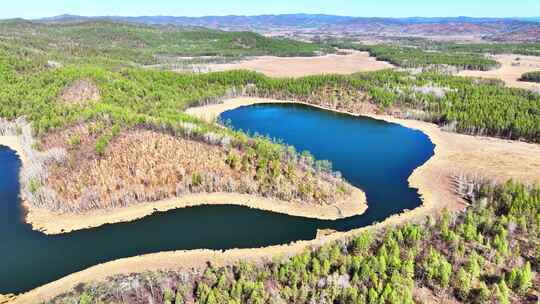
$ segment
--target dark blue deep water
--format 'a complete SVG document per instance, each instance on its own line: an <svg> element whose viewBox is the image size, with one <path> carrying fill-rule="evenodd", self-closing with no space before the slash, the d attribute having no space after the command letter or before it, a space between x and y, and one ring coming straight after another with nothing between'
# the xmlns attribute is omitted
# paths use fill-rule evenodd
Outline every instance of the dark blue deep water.
<svg viewBox="0 0 540 304"><path fill-rule="evenodd" d="M213 249L244 248L280 244L298 240L312 239L320 228L344 230L365 226L406 209L413 209L421 203L416 190L408 187L407 179L415 168L421 165L432 156L434 147L425 134L396 125L368 118L357 118L298 105L257 105L237 109L223 114L221 119L230 121L233 127L282 139L285 143L295 146L299 151L308 150L318 159L329 159L349 182L365 191L367 195L369 207L364 215L336 221L324 221L295 217L233 206L207 206L182 209L154 215L129 223L109 225L57 236L48 236L33 230L22 221L23 216L18 196L19 190L18 178L20 161L14 152L4 147L0 147L0 294L20 293L100 263L134 255L171 250L205 248Z"/></svg>

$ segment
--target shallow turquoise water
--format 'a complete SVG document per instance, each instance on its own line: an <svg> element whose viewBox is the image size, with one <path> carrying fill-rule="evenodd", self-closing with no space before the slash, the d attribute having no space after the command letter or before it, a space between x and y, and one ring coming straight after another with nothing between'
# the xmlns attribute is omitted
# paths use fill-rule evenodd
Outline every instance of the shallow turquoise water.
<svg viewBox="0 0 540 304"><path fill-rule="evenodd" d="M425 134L394 124L367 118L357 118L298 105L257 105L226 112L221 116L235 127L279 138L301 150L307 149L319 159L329 159L349 182L365 191L368 199L369 208L364 215L336 221L323 221L289 216L234 206L205 206L176 210L147 217L134 222L110 225L57 236L48 236L35 231L22 222L22 212L18 197L19 189L18 176L20 161L14 152L0 146L0 294L23 292L99 263L141 254L171 250L204 248L220 249L258 247L314 238L317 229L329 228L343 231L365 226L407 209L413 209L421 203L416 191L408 187L407 179L415 168L427 161L433 154L434 146Z"/></svg>

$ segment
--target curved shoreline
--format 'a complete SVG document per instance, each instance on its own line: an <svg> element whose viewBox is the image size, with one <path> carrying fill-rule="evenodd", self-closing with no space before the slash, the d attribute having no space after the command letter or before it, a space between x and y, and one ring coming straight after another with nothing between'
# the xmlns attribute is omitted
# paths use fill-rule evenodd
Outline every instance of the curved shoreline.
<svg viewBox="0 0 540 304"><path fill-rule="evenodd" d="M32 225L33 229L49 235L61 234L86 229L99 227L108 224L113 224L134 221L154 214L173 210L198 206L213 205L234 205L300 217L328 220L335 220L363 214L367 208L365 193L354 187L349 199L330 205L322 206L287 202L251 195L231 193L205 193L185 195L181 197L168 199L154 202L142 203L124 208L96 210L79 214L57 214L43 209L29 208L28 203L23 204L27 209L26 222Z"/></svg>
<svg viewBox="0 0 540 304"><path fill-rule="evenodd" d="M418 208L391 216L383 222L345 232L338 232L309 241L298 241L290 244L250 249L233 249L224 251L202 250L164 252L122 259L94 266L45 285L23 294L14 299L13 303L30 303L52 298L75 287L79 283L103 280L110 276L156 270L203 268L210 261L217 266L229 264L241 260L256 262L269 260L275 257L285 257L300 253L308 247L317 247L329 242L353 236L362 231L375 230L389 226L402 224L407 222L423 220L426 216L439 212L444 209L462 210L465 206L452 187L452 175L461 173L495 178L502 181L512 178L529 182L540 181L540 158L536 159L532 156L540 155L540 145L482 137L443 132L437 125L420 121L399 119L384 115L345 113L356 116L366 116L391 122L424 132L435 145L434 155L423 165L415 169L409 179L410 186L417 189L423 202ZM224 111L257 103L302 103L298 102L251 98L236 98L221 104L189 109L187 112L203 119L212 119ZM490 163L484 160L493 157ZM215 113L212 118L209 112ZM471 155L477 155L472 158L467 158ZM514 151L508 151L511 146Z"/></svg>
<svg viewBox="0 0 540 304"><path fill-rule="evenodd" d="M425 201L431 197L419 190L419 194L423 202L421 206L411 211L407 210L399 214L395 214L381 223L375 223L371 226L355 229L345 232L336 232L329 235L320 236L313 240L292 242L292 243L259 248L220 250L211 250L201 249L154 253L116 260L94 266L87 269L70 275L17 296L12 303L29 303L45 299L50 299L73 288L79 283L103 280L114 275L151 271L184 268L182 269L203 268L210 262L217 266L230 264L242 260L257 262L270 260L276 257L288 257L300 253L309 247L316 247L321 246L328 242L334 241L353 236L363 231L382 228L388 225L397 225L413 219L421 219L436 208L427 208ZM212 122L223 111L258 103L299 103L297 102L250 98L248 99L236 99L227 101L223 104L206 106L188 109L187 113ZM413 186L412 178L437 155L437 145L433 157L421 167L415 169L408 181ZM334 110L326 109L331 111L338 112ZM309 106L313 105L302 103Z"/></svg>
<svg viewBox="0 0 540 304"><path fill-rule="evenodd" d="M434 151L434 155L425 163L421 166L415 169L408 180L410 187L418 190L420 198L422 199L422 205L411 211L405 212L408 214L421 208L426 208L429 210L441 210L444 208L436 208L442 204L446 207L455 207L450 209L459 209L464 207L462 200L451 188L451 177L432 173L438 169L438 161L445 152L444 143L438 133L442 132L439 127L433 124L415 120L398 119L388 115L380 115L372 113L354 113L332 109L322 106L299 101L281 100L262 98L241 97L226 100L222 103L191 108L186 110L187 113L208 122L215 121L218 116L223 112L235 109L239 107L260 104L299 104L324 110L353 116L357 117L362 116L398 124L411 129L418 130L426 134L435 146ZM447 187L441 187L441 185L447 185ZM456 206L454 202L460 202Z"/></svg>

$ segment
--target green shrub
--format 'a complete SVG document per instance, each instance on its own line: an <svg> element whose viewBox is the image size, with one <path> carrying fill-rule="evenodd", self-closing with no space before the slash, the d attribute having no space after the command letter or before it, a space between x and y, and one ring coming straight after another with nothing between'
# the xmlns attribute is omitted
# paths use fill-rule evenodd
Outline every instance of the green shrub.
<svg viewBox="0 0 540 304"><path fill-rule="evenodd" d="M102 156L106 153L105 152L110 140L110 136L108 135L103 135L98 139L96 143L95 150L97 155Z"/></svg>
<svg viewBox="0 0 540 304"><path fill-rule="evenodd" d="M29 182L28 188L31 193L34 194L37 192L42 185L40 181L34 178L30 178L28 182Z"/></svg>
<svg viewBox="0 0 540 304"><path fill-rule="evenodd" d="M535 82L540 83L540 71L534 71L536 72L531 72L525 73L521 76L520 80L522 81L531 82Z"/></svg>
<svg viewBox="0 0 540 304"><path fill-rule="evenodd" d="M204 181L203 177L200 173L196 172L192 174L192 185L196 187L198 187L202 186Z"/></svg>
<svg viewBox="0 0 540 304"><path fill-rule="evenodd" d="M76 147L76 146L80 145L81 141L81 140L80 136L75 134L68 138L67 143L68 145L72 147Z"/></svg>

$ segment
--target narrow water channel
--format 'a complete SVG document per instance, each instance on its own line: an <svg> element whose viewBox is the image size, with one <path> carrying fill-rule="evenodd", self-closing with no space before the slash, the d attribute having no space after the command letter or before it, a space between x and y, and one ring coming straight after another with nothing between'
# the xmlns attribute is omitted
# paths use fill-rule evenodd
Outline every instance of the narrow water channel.
<svg viewBox="0 0 540 304"><path fill-rule="evenodd" d="M317 229L327 228L344 231L381 221L393 214L416 207L421 203L417 191L409 188L407 180L414 169L428 160L433 154L434 146L424 133L393 124L368 118L358 118L298 105L254 105L223 113L222 119L229 121L232 127L281 139L286 143L295 146L299 151L308 150L318 159L328 159L333 163L334 169L341 172L348 181L366 192L369 207L365 214L337 221L323 221L289 216L234 206L206 206L181 209L153 215L134 222L110 225L56 236L48 236L35 231L22 221L23 214L20 206L18 174L21 163L14 151L0 145L0 294L23 292L100 263L126 257L163 251L204 248L213 249L246 248L273 245L314 238Z"/></svg>

